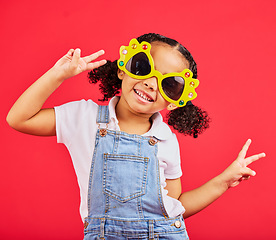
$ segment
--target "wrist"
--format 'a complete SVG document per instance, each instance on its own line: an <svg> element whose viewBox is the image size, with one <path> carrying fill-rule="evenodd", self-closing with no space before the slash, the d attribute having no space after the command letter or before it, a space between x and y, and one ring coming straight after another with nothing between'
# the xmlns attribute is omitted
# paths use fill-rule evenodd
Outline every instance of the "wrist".
<svg viewBox="0 0 276 240"><path fill-rule="evenodd" d="M223 193L230 188L229 187L229 186L227 181L226 181L223 173L220 174L214 178L213 179L214 183L219 191L219 192Z"/></svg>
<svg viewBox="0 0 276 240"><path fill-rule="evenodd" d="M210 182L212 182L212 186L215 187L212 189L217 189L215 190L217 195L220 196L229 189L228 183L227 182L222 174L219 174L219 175L213 178Z"/></svg>
<svg viewBox="0 0 276 240"><path fill-rule="evenodd" d="M64 81L69 78L71 78L65 74L64 71L55 66L53 66L48 72L50 73L53 78L54 79L61 84Z"/></svg>

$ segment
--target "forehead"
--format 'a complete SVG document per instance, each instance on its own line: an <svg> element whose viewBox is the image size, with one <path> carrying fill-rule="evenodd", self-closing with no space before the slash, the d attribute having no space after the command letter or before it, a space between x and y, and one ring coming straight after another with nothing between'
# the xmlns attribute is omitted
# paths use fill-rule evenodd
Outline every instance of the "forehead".
<svg viewBox="0 0 276 240"><path fill-rule="evenodd" d="M164 74L172 72L181 72L185 69L189 68L189 64L185 57L176 49L165 43L159 42L154 42L152 43L151 44L151 54L153 58L155 69Z"/></svg>

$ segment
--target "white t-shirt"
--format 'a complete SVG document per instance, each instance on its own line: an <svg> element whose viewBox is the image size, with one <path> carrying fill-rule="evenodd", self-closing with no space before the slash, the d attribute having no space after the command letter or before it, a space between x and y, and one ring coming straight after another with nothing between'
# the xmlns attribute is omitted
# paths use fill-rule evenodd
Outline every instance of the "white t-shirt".
<svg viewBox="0 0 276 240"><path fill-rule="evenodd" d="M83 220L88 214L87 200L88 196L88 186L91 163L95 145L95 139L98 126L96 123L98 105L91 100L82 100L80 101L70 102L61 106L55 107L57 142L65 144L71 156L74 168L76 173L80 191L81 202L80 203L80 214ZM160 113L155 113L152 118L153 122L151 129L142 136L153 136L160 140L157 145L158 149L157 157L159 161L160 171L160 182L164 205L169 217L175 217L186 212L180 201L170 197L167 194L167 190L164 189L166 185L165 180L179 178L182 174L180 163L179 145L176 136L171 131L167 124L164 123ZM120 131L117 118L116 119L115 107L120 97L115 97L110 100L109 106L110 116L110 122L108 126L110 130Z"/></svg>

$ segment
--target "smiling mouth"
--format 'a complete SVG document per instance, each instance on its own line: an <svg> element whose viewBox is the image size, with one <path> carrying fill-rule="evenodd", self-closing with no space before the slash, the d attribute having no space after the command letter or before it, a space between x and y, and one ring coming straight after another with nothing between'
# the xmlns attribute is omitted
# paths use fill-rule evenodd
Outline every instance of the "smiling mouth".
<svg viewBox="0 0 276 240"><path fill-rule="evenodd" d="M145 100L150 102L154 102L155 101L151 98L152 97L148 95L142 91L135 89L134 88L134 92L138 95Z"/></svg>

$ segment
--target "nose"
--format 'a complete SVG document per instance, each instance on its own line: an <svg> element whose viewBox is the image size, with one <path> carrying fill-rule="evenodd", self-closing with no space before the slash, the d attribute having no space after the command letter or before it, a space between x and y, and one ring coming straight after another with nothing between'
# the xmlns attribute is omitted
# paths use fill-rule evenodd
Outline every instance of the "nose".
<svg viewBox="0 0 276 240"><path fill-rule="evenodd" d="M143 80L143 85L151 90L156 91L157 89L157 85L158 87L157 83L157 79L156 77L153 77L149 78Z"/></svg>

